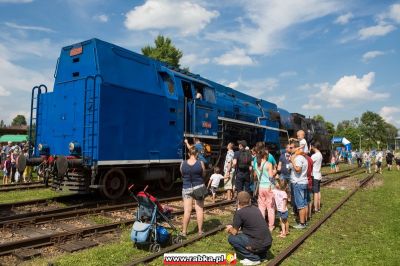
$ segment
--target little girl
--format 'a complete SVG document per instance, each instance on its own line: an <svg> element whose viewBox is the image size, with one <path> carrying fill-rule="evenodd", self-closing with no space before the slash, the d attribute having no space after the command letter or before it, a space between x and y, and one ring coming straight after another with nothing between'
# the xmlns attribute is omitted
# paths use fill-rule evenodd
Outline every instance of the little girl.
<svg viewBox="0 0 400 266"><path fill-rule="evenodd" d="M336 158L334 154L331 155L330 164L330 171L331 173L335 172L336 168Z"/></svg>
<svg viewBox="0 0 400 266"><path fill-rule="evenodd" d="M280 218L281 231L279 237L284 238L288 234L289 234L288 211L287 204L287 197L286 188L287 184L285 179L280 179L276 182L275 186L275 190L274 188L273 190L275 201L276 206L279 218Z"/></svg>

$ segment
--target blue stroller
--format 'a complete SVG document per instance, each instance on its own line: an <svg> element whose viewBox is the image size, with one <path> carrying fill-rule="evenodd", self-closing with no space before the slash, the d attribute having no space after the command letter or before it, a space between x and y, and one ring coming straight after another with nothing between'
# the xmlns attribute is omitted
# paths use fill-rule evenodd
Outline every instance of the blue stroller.
<svg viewBox="0 0 400 266"><path fill-rule="evenodd" d="M139 192L136 196L131 192L132 197L138 202L138 205L136 213L136 220L133 225L131 233L131 239L136 247L148 247L149 251L155 253L160 251L162 246L166 245L169 241L172 244L182 243L183 239L178 233L178 231L168 216L168 211L165 211L156 198L146 192L147 186L144 190ZM167 229L157 223L160 221L166 221L173 231L174 236L171 236ZM133 185L128 189L132 192Z"/></svg>

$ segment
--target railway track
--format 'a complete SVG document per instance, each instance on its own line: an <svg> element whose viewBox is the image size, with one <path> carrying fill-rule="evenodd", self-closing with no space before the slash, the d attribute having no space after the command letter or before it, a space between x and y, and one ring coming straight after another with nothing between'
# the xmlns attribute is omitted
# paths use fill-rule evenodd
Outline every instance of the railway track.
<svg viewBox="0 0 400 266"><path fill-rule="evenodd" d="M273 260L269 261L268 265L270 266L279 265L287 258L297 250L304 242L308 238L323 224L336 212L361 188L365 186L374 176L376 174L370 174L365 178L361 180L356 188L355 188L343 199L334 207L321 219L317 223L313 225L301 236L297 239L288 247L276 256Z"/></svg>
<svg viewBox="0 0 400 266"><path fill-rule="evenodd" d="M12 228L14 229L22 226L31 225L38 225L46 223L70 219L92 214L103 214L109 212L121 210L128 210L137 207L137 202L117 202L113 203L108 201L103 201L105 202L100 202L84 204L80 204L61 208L44 211L25 213L19 215L15 215L8 217L0 218L0 228ZM164 198L159 200L160 203L181 200L181 195L176 197Z"/></svg>
<svg viewBox="0 0 400 266"><path fill-rule="evenodd" d="M46 185L42 182L38 181L36 182L22 183L6 184L0 185L0 192L6 192L20 190L37 189L42 188L46 188Z"/></svg>
<svg viewBox="0 0 400 266"><path fill-rule="evenodd" d="M345 178L352 177L350 176L356 175L365 171L362 169L357 168L353 169L349 169L341 173L347 173L345 174L340 176L336 176L326 179L327 175L323 176L323 180L321 182L321 186L326 186L333 182L335 182L341 180Z"/></svg>
<svg viewBox="0 0 400 266"><path fill-rule="evenodd" d="M134 223L135 219L127 219L121 221L99 225L91 226L87 227L79 228L65 232L61 232L48 234L36 237L29 238L0 244L0 256L15 254L21 255L20 253L28 250L31 254L33 250L44 247L51 246L58 244L63 244L68 241L76 241L83 238L115 231L119 228L125 226L129 226ZM216 208L220 208L224 206L232 205L235 202L233 201L222 201L217 203L204 206L204 210L208 210ZM184 210L179 210L174 212L173 211L173 215L182 215ZM164 199L164 201L170 200L172 199ZM177 199L177 197L173 199Z"/></svg>
<svg viewBox="0 0 400 266"><path fill-rule="evenodd" d="M127 266L131 266L135 265L148 263L157 258L163 255L164 253L173 251L188 245L200 240L204 238L215 234L225 229L227 225L220 225L213 229L206 232L201 236L197 236L182 242L168 247L164 249L159 252L151 254L145 257L137 259L126 265ZM321 220L315 225L311 227L309 231L313 230L310 235L314 232L339 208L361 187L365 185L373 176L373 174L360 182L360 186L355 190L354 190L332 210ZM348 174L339 177L335 177L326 181L324 185L326 185L332 182L337 181L344 178L350 177L360 169L356 168L357 169L350 169L344 170L334 174L349 172ZM273 265L279 265L282 261L276 264L270 264ZM294 245L297 241L301 240L295 240Z"/></svg>

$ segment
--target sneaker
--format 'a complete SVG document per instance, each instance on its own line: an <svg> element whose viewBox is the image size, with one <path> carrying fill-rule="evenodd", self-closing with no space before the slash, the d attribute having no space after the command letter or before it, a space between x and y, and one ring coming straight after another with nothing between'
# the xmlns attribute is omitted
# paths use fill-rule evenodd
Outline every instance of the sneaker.
<svg viewBox="0 0 400 266"><path fill-rule="evenodd" d="M298 229L305 229L306 227L307 226L302 224L298 224L294 226L293 227L293 228Z"/></svg>
<svg viewBox="0 0 400 266"><path fill-rule="evenodd" d="M243 259L245 260L241 260L240 263L244 265L257 265L261 263L260 261L252 261L248 259Z"/></svg>

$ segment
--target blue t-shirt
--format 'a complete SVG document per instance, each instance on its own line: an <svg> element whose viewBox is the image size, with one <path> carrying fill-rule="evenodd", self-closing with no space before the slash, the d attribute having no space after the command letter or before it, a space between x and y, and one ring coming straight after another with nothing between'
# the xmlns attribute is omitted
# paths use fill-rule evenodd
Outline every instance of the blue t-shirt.
<svg viewBox="0 0 400 266"><path fill-rule="evenodd" d="M204 155L204 148L202 143L197 143L195 144L194 145L194 146L196 150L198 153L198 158L199 160L204 162L206 165L208 162Z"/></svg>

